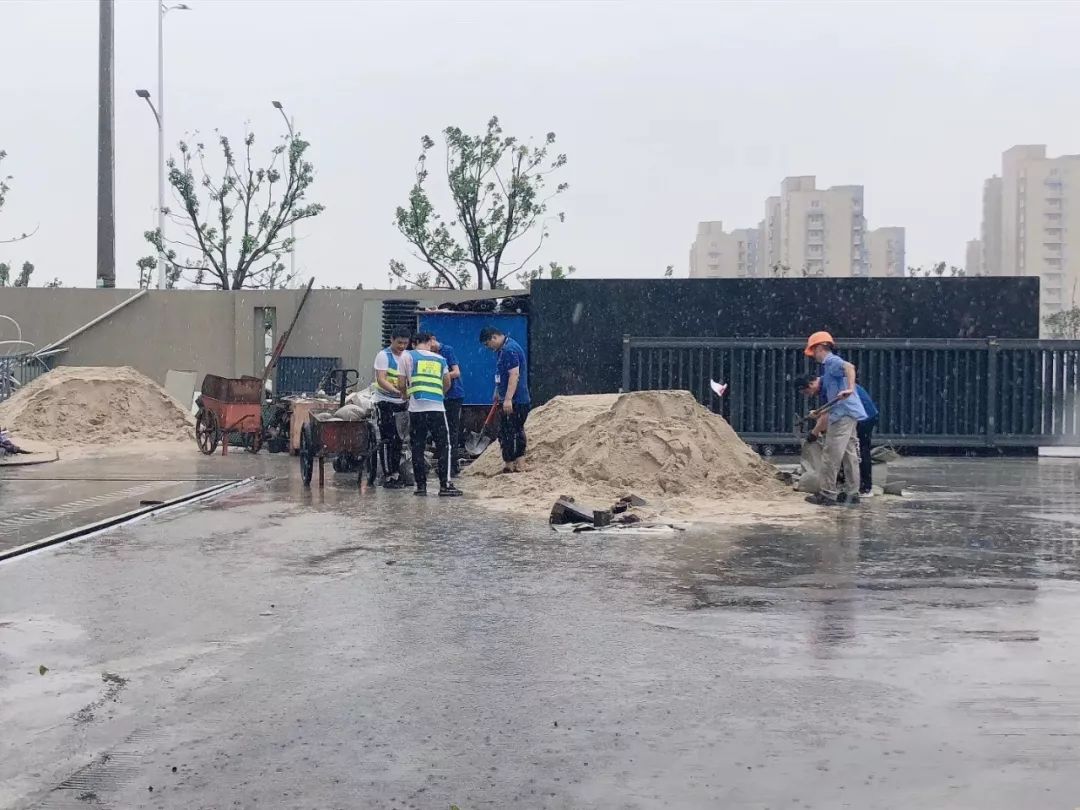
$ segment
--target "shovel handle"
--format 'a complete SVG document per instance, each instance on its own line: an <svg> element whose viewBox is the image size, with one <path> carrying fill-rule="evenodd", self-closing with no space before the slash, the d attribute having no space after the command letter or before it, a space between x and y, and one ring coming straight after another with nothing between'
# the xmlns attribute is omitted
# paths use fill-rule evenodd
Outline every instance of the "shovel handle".
<svg viewBox="0 0 1080 810"><path fill-rule="evenodd" d="M820 407L811 411L808 415L806 419L815 419L824 413L828 412L834 406L844 399L841 397L837 397L830 401L829 401Z"/></svg>
<svg viewBox="0 0 1080 810"><path fill-rule="evenodd" d="M492 405L484 421L482 430L488 427L493 422L498 410L499 403L495 401Z"/></svg>

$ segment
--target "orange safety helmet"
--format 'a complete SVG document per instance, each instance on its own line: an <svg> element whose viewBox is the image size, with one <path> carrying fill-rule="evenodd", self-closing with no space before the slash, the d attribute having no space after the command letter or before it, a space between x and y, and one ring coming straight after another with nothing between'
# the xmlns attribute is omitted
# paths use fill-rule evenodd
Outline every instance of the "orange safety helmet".
<svg viewBox="0 0 1080 810"><path fill-rule="evenodd" d="M813 357L813 348L817 345L825 343L832 344L836 344L830 333L825 331L819 331L814 333L809 337L804 354L808 357Z"/></svg>

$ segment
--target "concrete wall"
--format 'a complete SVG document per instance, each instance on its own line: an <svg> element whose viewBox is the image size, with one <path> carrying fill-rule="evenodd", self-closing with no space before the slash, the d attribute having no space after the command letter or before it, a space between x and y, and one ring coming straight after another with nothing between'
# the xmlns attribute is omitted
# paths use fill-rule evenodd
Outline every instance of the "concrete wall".
<svg viewBox="0 0 1080 810"><path fill-rule="evenodd" d="M262 373L262 366L256 367L256 308L276 307L277 339L288 326L302 297L302 290L244 291L152 291L67 343L68 352L55 356L55 365L129 365L161 383L169 369L189 370L229 377ZM433 307L441 303L506 296L508 292L444 291L313 290L286 348L285 356L339 356L345 366L359 368L363 379L370 381L372 361L381 344L383 300L418 300L421 306ZM0 313L18 320L26 339L41 347L61 338L135 294L134 290L0 288ZM0 340L15 339L14 327L0 319Z"/></svg>

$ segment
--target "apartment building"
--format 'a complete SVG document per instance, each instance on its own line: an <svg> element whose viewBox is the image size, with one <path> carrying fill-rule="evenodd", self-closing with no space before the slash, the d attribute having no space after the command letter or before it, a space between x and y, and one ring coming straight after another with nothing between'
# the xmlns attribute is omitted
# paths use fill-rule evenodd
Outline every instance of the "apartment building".
<svg viewBox="0 0 1080 810"><path fill-rule="evenodd" d="M866 236L868 275L872 277L904 277L906 273L906 255L905 248L906 232L903 227L890 226L867 231Z"/></svg>
<svg viewBox="0 0 1080 810"><path fill-rule="evenodd" d="M781 185L780 222L780 263L795 272L805 271L807 276L864 276L868 274L865 239L865 220L863 214L863 186L838 186L827 189L817 189L815 176L786 177Z"/></svg>
<svg viewBox="0 0 1080 810"><path fill-rule="evenodd" d="M760 252L762 227L735 229L729 233L724 231L722 221L711 221L698 223L697 236L690 249L690 278L738 278L753 277L759 274L762 259Z"/></svg>
<svg viewBox="0 0 1080 810"><path fill-rule="evenodd" d="M1002 205L1002 178L995 175L984 182L983 193L983 216L979 242L983 243L979 275L1002 275L1001 258L1002 254L1001 237Z"/></svg>
<svg viewBox="0 0 1080 810"><path fill-rule="evenodd" d="M765 202L765 216L756 228L736 229L726 234L719 222L699 223L697 238L691 248L690 277L740 277L773 275L775 268L785 268L784 274L794 277L805 276L858 277L875 276L903 276L905 271L904 229L892 227L870 232L866 229L862 186L849 185L818 189L815 176L794 176L782 180L780 195L768 197Z"/></svg>
<svg viewBox="0 0 1080 810"><path fill-rule="evenodd" d="M1046 145L1019 145L1006 150L1002 157L1002 174L988 179L984 185L982 235L983 266L985 274L1035 276L1040 278L1041 311L1044 316L1080 305L1080 154L1047 158Z"/></svg>
<svg viewBox="0 0 1080 810"><path fill-rule="evenodd" d="M985 259L982 239L968 240L966 247L964 271L966 276L970 276L985 275Z"/></svg>

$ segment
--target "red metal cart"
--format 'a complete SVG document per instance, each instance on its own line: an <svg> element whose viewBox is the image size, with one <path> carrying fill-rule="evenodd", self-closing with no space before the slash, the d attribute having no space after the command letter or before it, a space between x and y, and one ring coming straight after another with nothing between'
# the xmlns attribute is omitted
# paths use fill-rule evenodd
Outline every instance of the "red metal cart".
<svg viewBox="0 0 1080 810"><path fill-rule="evenodd" d="M331 417L325 413L311 413L302 428L300 436L299 456L302 480L305 486L310 486L316 462L318 466L319 487L324 486L324 462L327 457L333 458L335 471L359 471L358 482L361 492L366 492L372 464L375 460L375 432L372 418L362 421L348 421ZM344 406L348 389L356 386L358 379L357 370L335 369L328 374L324 386L326 393L339 393L339 407Z"/></svg>
<svg viewBox="0 0 1080 810"><path fill-rule="evenodd" d="M227 455L229 433L242 433L245 448L248 452L257 453L261 447L263 430L262 419L263 382L260 378L247 376L237 379L230 379L208 374L204 378L197 404L195 437L200 450L208 456L215 451L219 441L222 445L222 455Z"/></svg>

